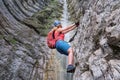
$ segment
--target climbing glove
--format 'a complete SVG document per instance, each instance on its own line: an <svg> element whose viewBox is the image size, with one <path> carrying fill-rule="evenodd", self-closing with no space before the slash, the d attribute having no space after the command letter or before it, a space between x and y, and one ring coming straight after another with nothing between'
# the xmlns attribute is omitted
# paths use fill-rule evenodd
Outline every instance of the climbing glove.
<svg viewBox="0 0 120 80"><path fill-rule="evenodd" d="M80 26L79 25L79 21L75 23L76 27Z"/></svg>

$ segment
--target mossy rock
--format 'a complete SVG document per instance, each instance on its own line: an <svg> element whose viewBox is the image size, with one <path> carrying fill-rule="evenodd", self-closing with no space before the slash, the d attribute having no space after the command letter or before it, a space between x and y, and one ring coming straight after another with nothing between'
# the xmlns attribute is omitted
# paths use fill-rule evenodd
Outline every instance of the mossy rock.
<svg viewBox="0 0 120 80"><path fill-rule="evenodd" d="M61 18L62 12L62 4L60 3L56 0L52 0L50 4L51 5L49 5L44 8L42 8L44 9L36 13L32 16L29 18L27 18L23 21L24 23L29 25L37 29L39 32L41 36L46 36L54 21L54 20L59 19Z"/></svg>

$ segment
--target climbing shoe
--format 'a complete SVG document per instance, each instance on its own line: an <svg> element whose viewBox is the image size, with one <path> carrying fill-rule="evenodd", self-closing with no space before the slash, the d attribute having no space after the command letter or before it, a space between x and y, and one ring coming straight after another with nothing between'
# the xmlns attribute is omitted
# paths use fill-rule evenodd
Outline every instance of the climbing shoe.
<svg viewBox="0 0 120 80"><path fill-rule="evenodd" d="M67 70L68 73L74 73L75 71L75 67L72 65L68 65Z"/></svg>

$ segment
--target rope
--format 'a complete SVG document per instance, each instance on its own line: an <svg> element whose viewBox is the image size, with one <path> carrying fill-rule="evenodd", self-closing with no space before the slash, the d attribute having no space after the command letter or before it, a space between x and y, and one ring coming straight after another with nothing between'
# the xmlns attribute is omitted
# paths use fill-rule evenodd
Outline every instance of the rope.
<svg viewBox="0 0 120 80"><path fill-rule="evenodd" d="M76 31L72 38L70 38L69 42L72 42L77 34L78 30L78 26L76 30Z"/></svg>

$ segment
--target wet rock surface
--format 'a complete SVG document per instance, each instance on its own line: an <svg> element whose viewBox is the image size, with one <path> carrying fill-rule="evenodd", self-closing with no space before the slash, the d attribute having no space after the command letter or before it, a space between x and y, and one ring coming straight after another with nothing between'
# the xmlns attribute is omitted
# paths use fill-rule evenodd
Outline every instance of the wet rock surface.
<svg viewBox="0 0 120 80"><path fill-rule="evenodd" d="M120 18L120 1L118 0L78 0L67 0L69 5L69 9L71 16L72 20L78 19L80 22L80 24L76 38L74 42L76 42L74 48L75 46L75 54L76 64L77 62L76 70L74 74L73 80L120 80L120 55Z"/></svg>

